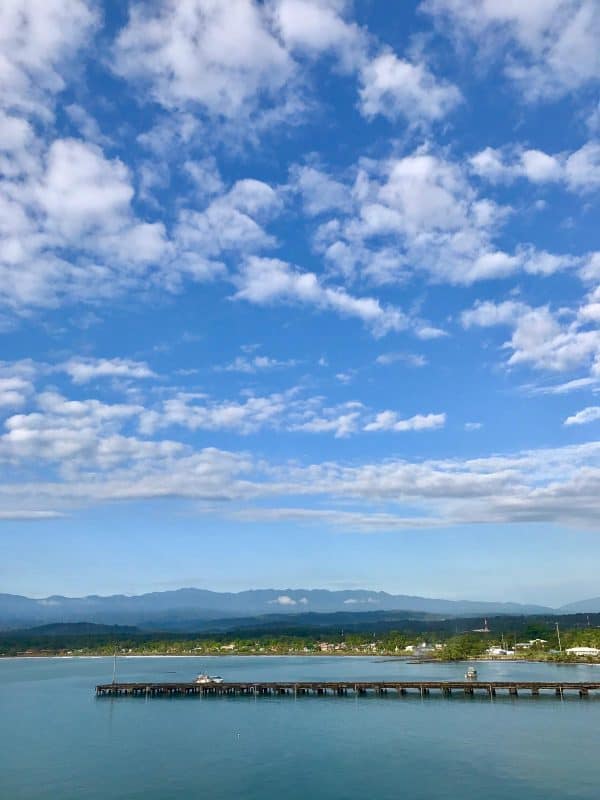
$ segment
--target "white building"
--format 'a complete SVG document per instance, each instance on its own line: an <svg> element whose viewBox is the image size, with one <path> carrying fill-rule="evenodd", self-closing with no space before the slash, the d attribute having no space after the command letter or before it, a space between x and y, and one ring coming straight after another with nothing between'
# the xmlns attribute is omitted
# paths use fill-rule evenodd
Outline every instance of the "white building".
<svg viewBox="0 0 600 800"><path fill-rule="evenodd" d="M569 648L564 651L568 654L578 656L596 656L600 655L600 648L583 646Z"/></svg>

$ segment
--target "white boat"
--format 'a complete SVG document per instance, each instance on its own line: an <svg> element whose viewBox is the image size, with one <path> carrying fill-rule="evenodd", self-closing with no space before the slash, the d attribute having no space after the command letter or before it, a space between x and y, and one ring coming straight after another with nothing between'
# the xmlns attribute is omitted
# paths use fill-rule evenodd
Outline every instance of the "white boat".
<svg viewBox="0 0 600 800"><path fill-rule="evenodd" d="M466 672L465 675L465 679L470 680L476 680L478 676L477 670L473 667L469 667Z"/></svg>
<svg viewBox="0 0 600 800"><path fill-rule="evenodd" d="M224 682L224 680L222 677L215 675L209 675L204 673L200 673L196 678L194 682L197 684L220 684Z"/></svg>

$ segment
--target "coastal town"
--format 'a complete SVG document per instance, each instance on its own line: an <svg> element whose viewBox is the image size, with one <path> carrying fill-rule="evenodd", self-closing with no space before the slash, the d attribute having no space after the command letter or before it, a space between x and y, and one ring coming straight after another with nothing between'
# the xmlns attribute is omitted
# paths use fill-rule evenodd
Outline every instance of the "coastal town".
<svg viewBox="0 0 600 800"><path fill-rule="evenodd" d="M175 656L364 656L404 659L412 662L476 660L574 662L600 663L600 628L567 631L557 636L556 632L521 640L504 635L496 636L491 632L474 631L447 637L426 638L393 631L380 636L341 632L335 636L265 636L253 638L235 637L208 637L164 635L113 636L71 635L26 638L5 633L0 638L0 657L73 656L107 655L132 656L170 655Z"/></svg>

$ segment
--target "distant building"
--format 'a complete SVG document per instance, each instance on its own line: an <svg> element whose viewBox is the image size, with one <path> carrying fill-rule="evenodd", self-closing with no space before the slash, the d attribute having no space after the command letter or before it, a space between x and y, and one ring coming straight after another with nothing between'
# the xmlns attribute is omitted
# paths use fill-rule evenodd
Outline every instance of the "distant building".
<svg viewBox="0 0 600 800"><path fill-rule="evenodd" d="M577 646L575 647L569 648L564 651L568 654L578 656L596 656L600 655L600 648L583 646Z"/></svg>
<svg viewBox="0 0 600 800"><path fill-rule="evenodd" d="M547 644L547 640L544 640L539 638L535 638L526 642L519 642L515 644L515 649L531 649L532 647L536 647L543 646Z"/></svg>

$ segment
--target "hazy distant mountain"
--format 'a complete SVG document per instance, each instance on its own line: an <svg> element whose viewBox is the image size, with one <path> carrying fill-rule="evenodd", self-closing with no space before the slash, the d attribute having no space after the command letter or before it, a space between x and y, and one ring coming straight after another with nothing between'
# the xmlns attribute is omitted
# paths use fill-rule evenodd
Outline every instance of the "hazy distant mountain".
<svg viewBox="0 0 600 800"><path fill-rule="evenodd" d="M248 617L266 614L283 613L357 611L407 611L454 616L549 613L554 610L542 606L507 603L468 601L453 601L362 590L331 591L327 590L277 589L251 590L234 593L223 593L191 588L151 593L136 596L114 595L105 597L94 595L78 598L55 596L42 599L33 599L16 595L0 594L0 626L5 628L50 623L73 622L92 622L112 625L117 624L140 625L151 622L153 626L163 623L166 629L171 623L181 628L181 623L193 620L199 621L230 617Z"/></svg>
<svg viewBox="0 0 600 800"><path fill-rule="evenodd" d="M600 613L600 597L590 599L571 603L561 606L558 610L561 614L580 613Z"/></svg>

